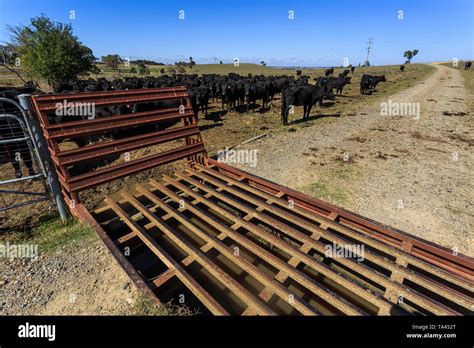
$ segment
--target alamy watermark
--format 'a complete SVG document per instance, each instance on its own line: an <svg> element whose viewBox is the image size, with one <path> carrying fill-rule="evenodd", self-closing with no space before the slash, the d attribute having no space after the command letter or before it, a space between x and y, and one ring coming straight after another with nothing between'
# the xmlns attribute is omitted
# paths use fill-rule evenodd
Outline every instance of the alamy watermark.
<svg viewBox="0 0 474 348"><path fill-rule="evenodd" d="M228 164L247 164L251 167L256 167L257 163L257 155L258 149L242 149L238 150L230 149L227 147L223 150L219 150L217 153L217 161Z"/></svg>
<svg viewBox="0 0 474 348"><path fill-rule="evenodd" d="M390 99L389 98L388 102L382 102L380 105L380 114L383 116L404 116L413 117L413 119L418 120L420 117L420 103L416 102L395 102Z"/></svg>
<svg viewBox="0 0 474 348"><path fill-rule="evenodd" d="M94 119L96 114L95 111L95 103L81 102L69 102L65 98L62 103L60 102L56 103L55 108L55 115L59 118L66 116L79 116L90 120Z"/></svg>
<svg viewBox="0 0 474 348"><path fill-rule="evenodd" d="M332 258L354 258L360 262L364 261L365 248L363 244L350 244L344 245L330 244L326 244L325 247L325 257Z"/></svg>
<svg viewBox="0 0 474 348"><path fill-rule="evenodd" d="M0 244L0 258L7 258L11 259L18 258L27 258L31 259L36 260L38 256L38 245L34 244L11 244L8 242L5 244Z"/></svg>

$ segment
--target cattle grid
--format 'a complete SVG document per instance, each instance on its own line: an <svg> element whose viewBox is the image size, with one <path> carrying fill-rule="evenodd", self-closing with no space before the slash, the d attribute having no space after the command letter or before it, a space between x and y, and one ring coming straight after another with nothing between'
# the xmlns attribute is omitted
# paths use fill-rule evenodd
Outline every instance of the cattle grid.
<svg viewBox="0 0 474 348"><path fill-rule="evenodd" d="M69 208L75 216L92 224L106 245L135 283L156 301L183 303L203 314L228 315L431 315L464 315L473 313L474 260L437 245L229 166L207 156L194 115L190 109L185 87L113 92L67 94L68 100L93 101L99 105L152 103L167 99L180 100L180 108L159 108L145 112L106 116L95 120L84 120L51 125L45 115L63 95L33 96L32 100L43 127L50 151L58 172L65 197L76 202ZM132 185L106 197L101 205L89 211L80 200L78 192L179 159L187 159L186 169L156 180L152 179ZM139 147L143 148L166 142L184 142L183 146L87 172L75 177L69 174L70 166L105 157L116 151L123 153ZM183 121L181 126L158 130L150 128L148 133L103 142L71 150L60 149L60 142L74 137L108 133L114 130L161 123L165 120ZM333 248L350 251L352 246L359 246L355 253L344 257L327 252Z"/></svg>

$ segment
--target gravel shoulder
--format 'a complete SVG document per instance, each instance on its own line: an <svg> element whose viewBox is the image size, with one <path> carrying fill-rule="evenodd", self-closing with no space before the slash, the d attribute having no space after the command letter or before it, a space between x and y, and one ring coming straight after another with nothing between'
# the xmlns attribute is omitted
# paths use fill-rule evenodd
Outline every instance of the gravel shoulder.
<svg viewBox="0 0 474 348"><path fill-rule="evenodd" d="M367 97L368 103L352 116L344 115L323 124L313 121L311 125L292 132L281 133L249 144L240 148L258 150L258 165L252 168L247 164L231 164L257 175L328 201L386 224L474 257L474 213L472 207L474 196L472 188L474 156L472 149L474 142L473 111L468 102L473 98L464 87L463 78L459 71L433 63L436 70L422 82L382 101L388 103L419 103L420 111L418 118L415 112L408 116L382 115L380 101L374 103Z"/></svg>

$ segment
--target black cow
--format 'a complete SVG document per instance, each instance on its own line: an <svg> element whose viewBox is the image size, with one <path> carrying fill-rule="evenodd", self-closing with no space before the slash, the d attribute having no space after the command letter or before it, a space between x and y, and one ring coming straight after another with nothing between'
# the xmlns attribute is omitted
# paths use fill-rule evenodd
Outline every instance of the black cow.
<svg viewBox="0 0 474 348"><path fill-rule="evenodd" d="M362 94L373 93L378 83L382 82L386 82L386 80L385 75L377 76L375 76L364 74L361 79L360 84L360 93Z"/></svg>
<svg viewBox="0 0 474 348"><path fill-rule="evenodd" d="M235 99L237 103L237 106L244 105L245 101L245 84L243 80L242 80L235 82L235 89L234 94L235 92Z"/></svg>
<svg viewBox="0 0 474 348"><path fill-rule="evenodd" d="M402 71L403 72L405 68L405 65L400 65L400 71Z"/></svg>
<svg viewBox="0 0 474 348"><path fill-rule="evenodd" d="M230 83L226 82L221 85L222 110L223 108L224 110L224 105L226 105L229 112L236 109L235 108L235 87L233 83Z"/></svg>
<svg viewBox="0 0 474 348"><path fill-rule="evenodd" d="M288 78L284 77L280 78L276 78L278 79L274 80L274 85L275 93L281 93L284 87L288 86L290 84L290 80Z"/></svg>
<svg viewBox="0 0 474 348"><path fill-rule="evenodd" d="M188 90L189 98L190 98L193 111L197 119L200 110L207 118L208 112L208 108L210 92L206 86L202 86L194 88Z"/></svg>
<svg viewBox="0 0 474 348"><path fill-rule="evenodd" d="M351 73L354 74L355 68L353 65L350 69Z"/></svg>
<svg viewBox="0 0 474 348"><path fill-rule="evenodd" d="M470 70L472 63L471 61L467 62L465 64L464 70Z"/></svg>
<svg viewBox="0 0 474 348"><path fill-rule="evenodd" d="M302 70L298 70L300 69L296 70L296 75L299 76L302 74Z"/></svg>
<svg viewBox="0 0 474 348"><path fill-rule="evenodd" d="M255 108L257 99L262 101L261 108L262 110L266 108L269 101L269 86L264 83L246 83L245 86L245 96L247 103L247 113L250 107L250 104L253 104L253 108Z"/></svg>
<svg viewBox="0 0 474 348"><path fill-rule="evenodd" d="M308 86L289 86L285 88L282 92L281 114L282 118L282 124L287 126L288 122L288 117L289 111L291 106L303 106L304 110L303 119L304 120L308 119L311 111L312 106L319 101L321 103L322 99L326 97L329 99L334 100L334 95L330 92L325 91L324 87L318 86L306 85Z"/></svg>
<svg viewBox="0 0 474 348"><path fill-rule="evenodd" d="M336 89L336 95L342 95L342 93L343 89L346 84L351 84L351 77L340 76L339 78L335 79L329 79L326 84L326 91L334 89Z"/></svg>
<svg viewBox="0 0 474 348"><path fill-rule="evenodd" d="M331 69L326 69L324 73L324 74L327 78L329 75L334 73L334 68L329 68Z"/></svg>
<svg viewBox="0 0 474 348"><path fill-rule="evenodd" d="M345 69L342 73L342 76L345 77L350 73L350 70L349 69Z"/></svg>

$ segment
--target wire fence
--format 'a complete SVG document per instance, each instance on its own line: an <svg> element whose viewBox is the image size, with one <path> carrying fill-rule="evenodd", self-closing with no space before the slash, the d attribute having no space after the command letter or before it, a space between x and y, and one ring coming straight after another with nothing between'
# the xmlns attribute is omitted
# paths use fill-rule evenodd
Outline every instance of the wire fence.
<svg viewBox="0 0 474 348"><path fill-rule="evenodd" d="M49 197L45 178L45 174L38 158L22 111L15 101L3 98L0 98L0 230L7 225L9 220L14 220L15 215L19 213L14 209L46 201L50 198Z"/></svg>

